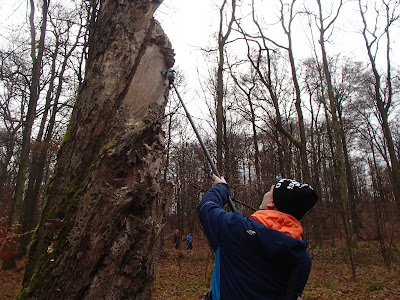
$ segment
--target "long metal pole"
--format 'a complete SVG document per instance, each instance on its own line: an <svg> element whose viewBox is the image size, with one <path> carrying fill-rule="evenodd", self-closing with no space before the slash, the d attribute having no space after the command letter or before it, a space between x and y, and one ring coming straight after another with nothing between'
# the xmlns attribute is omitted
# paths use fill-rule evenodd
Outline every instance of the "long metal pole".
<svg viewBox="0 0 400 300"><path fill-rule="evenodd" d="M206 156L211 167L213 172L217 177L221 178L221 177L215 165L212 160L210 155L204 144L202 139L193 121L191 116L186 107L174 83L170 81L170 83L173 87L185 111L187 118L188 118L195 133ZM232 200L230 196L228 198L228 203L233 212L234 210L235 212L235 207Z"/></svg>

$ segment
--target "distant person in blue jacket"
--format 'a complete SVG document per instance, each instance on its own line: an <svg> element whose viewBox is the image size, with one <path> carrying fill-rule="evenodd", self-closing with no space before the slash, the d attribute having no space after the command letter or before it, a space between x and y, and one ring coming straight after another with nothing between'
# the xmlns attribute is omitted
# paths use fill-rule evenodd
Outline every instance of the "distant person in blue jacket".
<svg viewBox="0 0 400 300"><path fill-rule="evenodd" d="M191 251L192 251L193 247L193 238L191 233L189 233L186 238L187 244L187 248L185 249L187 249Z"/></svg>
<svg viewBox="0 0 400 300"><path fill-rule="evenodd" d="M283 300L290 299L301 299L303 291L308 279L311 267L311 260L307 250L308 241L301 237L303 230L299 220L314 206L318 199L317 195L309 184L303 184L291 179L283 179L277 182L264 196L259 209L248 218L237 210L231 214L223 209L227 201L230 188L223 177L219 178L214 176L214 186L207 192L197 208L198 215L201 223L215 253L215 262L212 276L211 289L205 298L214 300L259 299Z"/></svg>

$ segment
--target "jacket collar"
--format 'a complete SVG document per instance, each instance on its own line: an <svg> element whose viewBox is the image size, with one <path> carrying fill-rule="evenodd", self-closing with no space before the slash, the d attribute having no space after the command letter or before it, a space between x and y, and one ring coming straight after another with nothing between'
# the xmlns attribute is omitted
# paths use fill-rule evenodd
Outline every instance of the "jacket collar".
<svg viewBox="0 0 400 300"><path fill-rule="evenodd" d="M297 239L301 240L301 234L303 233L303 229L300 223L296 218L291 215L279 211L273 210L258 210L249 217L267 227L281 232L287 235Z"/></svg>

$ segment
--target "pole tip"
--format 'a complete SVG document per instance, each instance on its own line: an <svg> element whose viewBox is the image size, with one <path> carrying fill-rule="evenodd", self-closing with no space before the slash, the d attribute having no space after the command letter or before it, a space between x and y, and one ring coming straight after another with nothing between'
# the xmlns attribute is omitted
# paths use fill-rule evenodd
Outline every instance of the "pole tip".
<svg viewBox="0 0 400 300"><path fill-rule="evenodd" d="M170 70L164 71L166 70L161 70L161 74L166 77L167 77L170 83L173 83L175 76L175 72L174 70Z"/></svg>

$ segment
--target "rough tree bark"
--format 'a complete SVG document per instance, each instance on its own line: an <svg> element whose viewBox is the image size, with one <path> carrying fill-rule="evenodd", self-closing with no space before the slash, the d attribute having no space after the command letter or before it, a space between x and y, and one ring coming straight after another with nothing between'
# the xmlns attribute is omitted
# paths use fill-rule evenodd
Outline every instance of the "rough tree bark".
<svg viewBox="0 0 400 300"><path fill-rule="evenodd" d="M55 173L48 187L46 200L39 224L35 231L27 258L23 287L17 299L150 299L161 243L161 232L165 222L166 193L161 191L162 177L160 172L164 157L164 137L161 127L168 91L167 83L159 71L172 67L174 61L171 46L160 26L153 18L153 14L162 1L152 0L123 1L103 0L95 23L89 51L90 62L87 68L86 75L72 114L69 126L59 150Z"/></svg>

